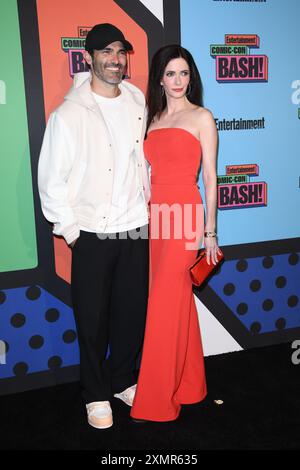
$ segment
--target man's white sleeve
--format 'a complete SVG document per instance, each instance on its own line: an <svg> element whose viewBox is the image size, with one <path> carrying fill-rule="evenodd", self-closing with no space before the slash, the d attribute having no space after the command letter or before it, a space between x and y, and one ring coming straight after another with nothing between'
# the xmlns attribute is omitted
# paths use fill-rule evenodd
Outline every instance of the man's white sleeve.
<svg viewBox="0 0 300 470"><path fill-rule="evenodd" d="M68 128L62 118L55 112L51 114L47 124L40 155L38 166L38 185L42 209L43 213L47 220L54 224L53 234L62 235L68 244L78 238L80 231L76 218L68 200L68 189L67 185L69 176L72 168L75 156L75 144Z"/></svg>

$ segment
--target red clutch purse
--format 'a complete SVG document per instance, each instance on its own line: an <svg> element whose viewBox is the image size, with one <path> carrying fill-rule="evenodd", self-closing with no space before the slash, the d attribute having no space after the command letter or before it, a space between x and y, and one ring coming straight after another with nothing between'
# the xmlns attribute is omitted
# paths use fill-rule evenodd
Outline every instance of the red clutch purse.
<svg viewBox="0 0 300 470"><path fill-rule="evenodd" d="M217 252L217 263L215 266L212 262L208 264L206 259L205 248L201 248L198 256L193 264L189 269L193 285L200 286L209 275L220 263L224 259L224 255Z"/></svg>

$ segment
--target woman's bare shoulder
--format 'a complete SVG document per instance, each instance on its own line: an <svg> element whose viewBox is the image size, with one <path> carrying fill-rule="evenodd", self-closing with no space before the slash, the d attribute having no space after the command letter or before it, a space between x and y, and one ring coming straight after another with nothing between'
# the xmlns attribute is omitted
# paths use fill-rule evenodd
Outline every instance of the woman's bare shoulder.
<svg viewBox="0 0 300 470"><path fill-rule="evenodd" d="M199 106L195 109L195 113L196 115L198 120L205 123L206 122L210 122L213 120L214 122L214 118L212 113L209 109Z"/></svg>
<svg viewBox="0 0 300 470"><path fill-rule="evenodd" d="M214 117L212 113L209 109L203 107L199 107L195 110L196 122L198 127L200 131L206 129L204 130L208 130L210 129L214 132L216 128L216 125Z"/></svg>

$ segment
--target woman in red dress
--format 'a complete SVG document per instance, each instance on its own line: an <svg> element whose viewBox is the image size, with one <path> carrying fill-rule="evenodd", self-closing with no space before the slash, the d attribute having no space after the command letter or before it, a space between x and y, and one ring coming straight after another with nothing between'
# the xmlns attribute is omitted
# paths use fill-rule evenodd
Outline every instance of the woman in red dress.
<svg viewBox="0 0 300 470"><path fill-rule="evenodd" d="M147 137L144 144L145 155L151 166L150 246L150 285L147 318L141 365L136 392L130 416L135 420L170 421L178 417L182 404L190 404L202 401L207 393L202 345L197 313L192 290L192 285L188 269L194 260L203 238L208 262L215 264L218 248L215 229L216 215L216 170L217 132L214 119L210 111L202 106L202 86L198 70L190 53L179 45L162 47L153 58L150 71L148 90L148 120ZM203 206L197 183L201 163L202 167L206 205L205 224Z"/></svg>

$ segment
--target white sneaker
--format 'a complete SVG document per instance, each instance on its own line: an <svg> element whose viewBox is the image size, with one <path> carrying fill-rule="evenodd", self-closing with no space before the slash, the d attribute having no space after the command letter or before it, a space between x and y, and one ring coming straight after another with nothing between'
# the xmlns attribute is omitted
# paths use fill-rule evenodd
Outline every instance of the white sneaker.
<svg viewBox="0 0 300 470"><path fill-rule="evenodd" d="M137 384L136 384L132 386L127 388L127 389L120 393L116 394L114 394L114 397L121 399L124 402L129 406L132 406L136 390L136 388Z"/></svg>
<svg viewBox="0 0 300 470"><path fill-rule="evenodd" d="M88 423L95 428L100 429L105 429L110 427L113 425L112 412L109 401L101 401L97 402L91 402L86 405L87 413Z"/></svg>

